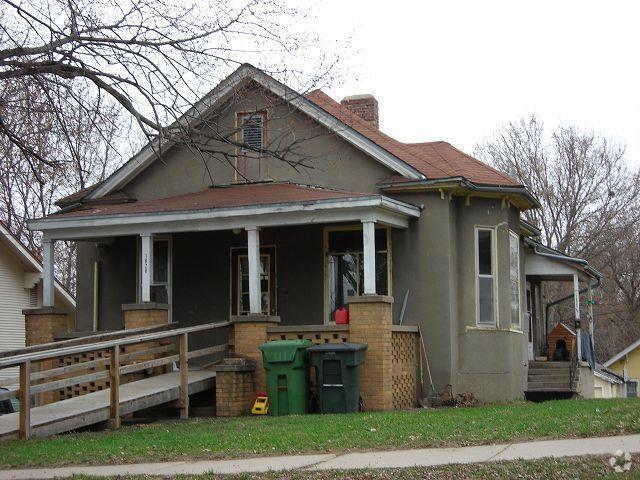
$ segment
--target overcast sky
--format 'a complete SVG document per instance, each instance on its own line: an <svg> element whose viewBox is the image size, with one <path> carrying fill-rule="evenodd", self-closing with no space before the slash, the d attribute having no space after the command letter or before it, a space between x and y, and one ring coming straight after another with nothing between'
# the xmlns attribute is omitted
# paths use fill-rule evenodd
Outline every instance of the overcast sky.
<svg viewBox="0 0 640 480"><path fill-rule="evenodd" d="M349 52L345 54L342 65L348 74L327 92L338 100L348 94L373 93L380 103L381 129L403 141L446 140L471 153L475 144L492 133L497 126L532 112L537 113L549 128L561 121L600 131L627 144L627 157L634 166L640 165L640 1L516 1L406 1L326 0L313 8L318 28L326 39L351 37Z"/></svg>

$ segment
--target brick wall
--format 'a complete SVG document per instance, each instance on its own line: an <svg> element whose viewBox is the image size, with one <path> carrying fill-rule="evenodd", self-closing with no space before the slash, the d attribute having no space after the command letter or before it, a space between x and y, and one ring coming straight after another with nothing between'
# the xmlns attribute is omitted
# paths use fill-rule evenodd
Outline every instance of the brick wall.
<svg viewBox="0 0 640 480"><path fill-rule="evenodd" d="M229 336L229 344L231 352L236 356L244 358L255 364L256 389L261 391L266 389L266 374L263 367L262 354L258 347L268 341L267 327L278 325L280 321L279 317L272 316L252 315L246 316L236 316L232 317L232 324Z"/></svg>
<svg viewBox="0 0 640 480"><path fill-rule="evenodd" d="M131 329L168 324L168 305L148 302L137 304L126 304L122 306L124 319L124 325L125 329ZM125 347L122 353L133 353L164 345L170 344L173 340L162 340L142 343ZM138 380L149 376L143 371L130 374L121 380L122 383ZM165 354L150 354L140 356L130 363L134 363L161 358ZM171 367L169 366L155 367L150 374L155 375L163 373Z"/></svg>
<svg viewBox="0 0 640 480"><path fill-rule="evenodd" d="M224 370L221 365L216 368L216 416L227 417L234 417L250 414L256 395L254 371L255 367L252 366L241 369Z"/></svg>
<svg viewBox="0 0 640 480"><path fill-rule="evenodd" d="M368 345L364 364L360 369L361 393L365 410L388 410L393 409L392 350L392 310L393 298L386 296L362 296L360 297L349 297L350 329L350 341L357 343L364 343Z"/></svg>
<svg viewBox="0 0 640 480"><path fill-rule="evenodd" d="M57 335L70 332L73 328L73 320L67 312L59 309L48 307L37 309L30 309L22 311L25 317L25 326L26 346L31 346L54 342ZM50 391L35 395L34 405L43 405L60 400L60 392L56 391ZM48 370L60 366L60 359L50 359L38 363L32 366L33 370ZM47 378L47 382L53 380Z"/></svg>
<svg viewBox="0 0 640 480"><path fill-rule="evenodd" d="M377 130L379 127L379 122L378 103L374 96L369 94L365 94L363 95L357 95L346 97L341 100L341 104L347 108L352 112L364 120L369 121Z"/></svg>

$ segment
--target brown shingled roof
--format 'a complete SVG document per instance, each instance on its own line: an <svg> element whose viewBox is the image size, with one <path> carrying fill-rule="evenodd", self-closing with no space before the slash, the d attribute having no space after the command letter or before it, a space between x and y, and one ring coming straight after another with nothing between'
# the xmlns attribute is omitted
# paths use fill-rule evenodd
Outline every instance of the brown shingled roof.
<svg viewBox="0 0 640 480"><path fill-rule="evenodd" d="M250 206L259 206L288 203L299 203L360 197L369 197L373 194L342 191L312 186L287 183L275 183L240 184L224 187L210 188L199 192L151 200L139 201L131 203L88 206L74 211L52 214L47 218L72 218L90 216L98 216L120 214L134 214L157 213L202 210Z"/></svg>
<svg viewBox="0 0 640 480"><path fill-rule="evenodd" d="M305 95L308 99L347 125L366 137L398 158L409 164L429 179L442 179L456 177L462 177L472 182L485 185L506 186L520 186L510 176L498 171L443 141L418 143L403 143L385 134L377 129L370 123L360 118L345 107L320 90L315 90Z"/></svg>

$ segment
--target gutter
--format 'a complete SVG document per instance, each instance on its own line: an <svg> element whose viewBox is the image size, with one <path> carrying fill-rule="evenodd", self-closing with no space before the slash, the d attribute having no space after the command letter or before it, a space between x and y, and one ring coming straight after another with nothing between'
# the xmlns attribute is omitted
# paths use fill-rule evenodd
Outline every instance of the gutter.
<svg viewBox="0 0 640 480"><path fill-rule="evenodd" d="M381 189L399 187L424 186L435 186L442 183L450 182L456 182L462 187L471 191L500 193L509 194L516 194L524 196L536 208L540 208L541 204L524 186L516 187L509 187L497 185L493 186L478 185L473 183L462 177L452 177L440 179L431 179L403 182L398 182L380 183L376 185Z"/></svg>
<svg viewBox="0 0 640 480"><path fill-rule="evenodd" d="M598 279L598 286L600 286L602 274L597 270L589 265L588 261L580 258L567 256L561 253L546 252L539 250L540 244L532 240L525 238L525 242L531 247L533 248L535 254L545 257L579 264L585 267L583 270Z"/></svg>

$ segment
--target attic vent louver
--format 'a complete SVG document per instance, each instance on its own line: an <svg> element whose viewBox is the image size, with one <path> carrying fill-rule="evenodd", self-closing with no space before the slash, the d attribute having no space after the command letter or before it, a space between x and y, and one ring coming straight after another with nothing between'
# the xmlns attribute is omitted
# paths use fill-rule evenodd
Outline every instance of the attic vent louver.
<svg viewBox="0 0 640 480"><path fill-rule="evenodd" d="M250 113L240 115L241 138L243 145L243 151L259 151L263 149L264 139L265 113Z"/></svg>

